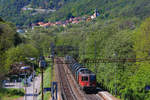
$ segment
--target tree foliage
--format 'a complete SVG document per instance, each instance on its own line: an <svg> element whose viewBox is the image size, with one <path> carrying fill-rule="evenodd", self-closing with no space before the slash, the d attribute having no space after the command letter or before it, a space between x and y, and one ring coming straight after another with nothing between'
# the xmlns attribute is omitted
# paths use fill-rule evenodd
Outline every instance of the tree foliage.
<svg viewBox="0 0 150 100"><path fill-rule="evenodd" d="M12 48L15 44L19 44L21 42L18 42L15 40L16 36L17 33L16 33L14 28L13 25L12 25L9 23L3 22L5 21L0 21L0 71L1 71L0 75L0 79L8 72L8 68L4 66L5 64L6 55L5 54L8 49ZM18 35L18 39L20 38Z"/></svg>

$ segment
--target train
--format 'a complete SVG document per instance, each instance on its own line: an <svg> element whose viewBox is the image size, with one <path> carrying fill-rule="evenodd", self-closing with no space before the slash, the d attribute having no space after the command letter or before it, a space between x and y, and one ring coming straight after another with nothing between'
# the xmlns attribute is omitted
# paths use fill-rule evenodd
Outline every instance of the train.
<svg viewBox="0 0 150 100"><path fill-rule="evenodd" d="M72 73L76 81L80 87L80 89L84 90L85 92L89 92L97 90L96 89L96 83L97 85L96 79L96 75L91 71L87 68L80 64L71 56L66 56L65 59L65 61L68 65L68 67Z"/></svg>

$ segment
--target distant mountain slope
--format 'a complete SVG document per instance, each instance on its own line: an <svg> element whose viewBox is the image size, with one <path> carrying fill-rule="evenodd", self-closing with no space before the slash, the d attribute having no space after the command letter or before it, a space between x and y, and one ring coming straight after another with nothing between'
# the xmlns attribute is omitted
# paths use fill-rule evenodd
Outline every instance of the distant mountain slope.
<svg viewBox="0 0 150 100"><path fill-rule="evenodd" d="M13 6L13 9L17 9L15 8L17 7L18 12L23 6L30 5L30 7L35 8L45 8L58 9L59 8L69 1L75 1L73 0L0 0L0 10L8 8L9 9L11 9Z"/></svg>
<svg viewBox="0 0 150 100"><path fill-rule="evenodd" d="M58 9L64 5L66 3L70 1L71 0L0 0L0 17L1 17L5 20L13 22L19 25L20 25L24 24L24 20L29 20L33 22L33 21L44 20L44 19L43 15L30 16L30 13L34 13L36 11L27 11L23 12L22 9L24 7L36 8L49 9ZM28 24L29 24L29 21L25 22ZM48 14L46 15L44 16L46 16L50 15Z"/></svg>
<svg viewBox="0 0 150 100"><path fill-rule="evenodd" d="M18 25L28 25L34 22L43 21L50 21L65 20L69 18L71 16L78 16L91 15L96 7L100 13L100 17L101 19L108 18L121 17L119 16L126 17L135 17L144 18L149 16L150 14L150 1L148 0L0 0L0 17L1 17L5 20L13 22ZM24 7L34 8L49 9L57 9L57 11L55 12L45 13L41 13L39 14L34 11L24 11L20 10Z"/></svg>
<svg viewBox="0 0 150 100"><path fill-rule="evenodd" d="M68 3L68 4L63 6L63 7L53 14L53 17L51 17L51 20L54 20L54 17L57 20L61 19L65 19L66 17L67 16L71 14L73 16L81 16L87 14L89 15L93 13L94 9L96 9L97 8L101 14L101 18L108 17L116 17L120 16L127 17L132 17L136 16L140 18L144 18L150 15L150 0L77 0L79 1Z"/></svg>

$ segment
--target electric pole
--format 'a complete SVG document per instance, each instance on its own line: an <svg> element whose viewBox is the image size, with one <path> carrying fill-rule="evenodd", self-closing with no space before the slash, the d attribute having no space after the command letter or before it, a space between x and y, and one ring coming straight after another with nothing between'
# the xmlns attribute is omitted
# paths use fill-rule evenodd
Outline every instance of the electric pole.
<svg viewBox="0 0 150 100"><path fill-rule="evenodd" d="M95 57L94 58L96 59L96 41L94 42L95 50L95 56L94 54ZM96 63L95 61L95 72L97 75L97 70Z"/></svg>

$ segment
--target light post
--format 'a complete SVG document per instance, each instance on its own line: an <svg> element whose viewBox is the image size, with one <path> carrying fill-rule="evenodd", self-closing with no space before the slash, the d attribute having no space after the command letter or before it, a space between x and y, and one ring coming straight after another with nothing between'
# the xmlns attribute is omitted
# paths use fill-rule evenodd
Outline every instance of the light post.
<svg viewBox="0 0 150 100"><path fill-rule="evenodd" d="M94 59L96 60L96 41L94 41L95 50L94 55L95 53L94 57L95 55ZM97 75L97 70L96 63L95 61L95 72Z"/></svg>
<svg viewBox="0 0 150 100"><path fill-rule="evenodd" d="M117 65L115 63L115 97L117 94ZM115 53L113 54L116 59L117 54Z"/></svg>
<svg viewBox="0 0 150 100"><path fill-rule="evenodd" d="M42 100L44 100L43 85L43 79L44 75L43 74L43 70L46 65L46 63L44 59L41 59L39 62L39 66L41 70L42 75L41 79L42 91Z"/></svg>
<svg viewBox="0 0 150 100"><path fill-rule="evenodd" d="M25 70L25 98L23 99L27 100L26 95L27 90L26 89L27 80L26 73L27 75L26 70L29 69L29 66L23 66L22 65L21 70Z"/></svg>

